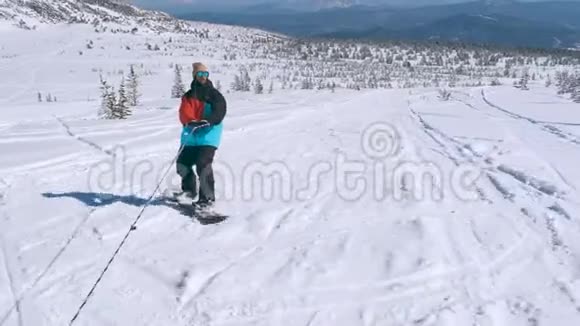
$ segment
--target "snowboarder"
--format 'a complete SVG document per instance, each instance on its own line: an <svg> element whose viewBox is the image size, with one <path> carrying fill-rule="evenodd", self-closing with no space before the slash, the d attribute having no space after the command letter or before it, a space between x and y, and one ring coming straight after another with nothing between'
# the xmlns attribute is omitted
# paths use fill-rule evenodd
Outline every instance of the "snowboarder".
<svg viewBox="0 0 580 326"><path fill-rule="evenodd" d="M182 150L176 161L177 172L181 179L181 190L193 200L199 195L196 205L203 208L210 207L215 201L214 177L212 165L215 153L220 144L223 128L223 120L226 114L226 101L223 95L215 88L209 78L208 68L200 62L195 62L193 66L193 79L190 89L182 96L179 111L179 118L182 125L181 142ZM197 178L199 178L199 192L197 188ZM197 174L194 173L193 165Z"/></svg>

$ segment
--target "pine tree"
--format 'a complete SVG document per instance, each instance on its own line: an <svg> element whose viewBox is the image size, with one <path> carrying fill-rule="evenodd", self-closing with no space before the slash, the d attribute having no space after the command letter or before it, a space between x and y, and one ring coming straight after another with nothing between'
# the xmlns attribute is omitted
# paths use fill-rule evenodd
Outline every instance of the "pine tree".
<svg viewBox="0 0 580 326"><path fill-rule="evenodd" d="M525 71L522 76L519 82L519 86L521 90L529 90L528 86L529 76L528 71Z"/></svg>
<svg viewBox="0 0 580 326"><path fill-rule="evenodd" d="M576 78L575 79L574 88L572 92L572 100L577 103L580 103L580 74L577 74Z"/></svg>
<svg viewBox="0 0 580 326"><path fill-rule="evenodd" d="M263 86L259 78L257 78L254 85L254 90L256 94L262 94L263 92Z"/></svg>
<svg viewBox="0 0 580 326"><path fill-rule="evenodd" d="M564 89L564 85L566 82L567 77L568 79L568 72L566 71L557 71L556 74L555 78L556 80L556 86L558 89L558 94L562 94Z"/></svg>
<svg viewBox="0 0 580 326"><path fill-rule="evenodd" d="M234 80L231 85L231 89L235 91L241 91L242 89L242 84L240 76L236 75L234 76Z"/></svg>
<svg viewBox="0 0 580 326"><path fill-rule="evenodd" d="M242 91L249 92L251 88L251 79L247 70L244 70L242 76Z"/></svg>
<svg viewBox="0 0 580 326"><path fill-rule="evenodd" d="M38 102L42 102L42 95L39 91L37 95L38 97Z"/></svg>
<svg viewBox="0 0 580 326"><path fill-rule="evenodd" d="M451 96L451 92L445 89L439 89L439 96L438 96L440 100L444 101L448 101L449 100Z"/></svg>
<svg viewBox="0 0 580 326"><path fill-rule="evenodd" d="M314 87L312 80L309 78L305 79L303 79L301 85L301 89L313 89Z"/></svg>
<svg viewBox="0 0 580 326"><path fill-rule="evenodd" d="M578 86L577 86L572 94L572 100L577 103L580 103L580 85Z"/></svg>
<svg viewBox="0 0 580 326"><path fill-rule="evenodd" d="M130 117L131 113L129 107L129 101L126 94L125 87L125 78L123 77L121 81L121 83L119 87L118 98L115 108L115 118L122 119L126 119L129 115Z"/></svg>
<svg viewBox="0 0 580 326"><path fill-rule="evenodd" d="M271 81L269 86L268 93L271 94L273 93L273 81Z"/></svg>
<svg viewBox="0 0 580 326"><path fill-rule="evenodd" d="M545 87L550 87L552 84L551 76L548 73L547 78L545 83Z"/></svg>
<svg viewBox="0 0 580 326"><path fill-rule="evenodd" d="M112 118L112 112L110 109L109 101L110 93L110 87L101 75L100 77L100 81L101 87L100 85L101 95L101 104L98 113L98 117L102 119L108 119Z"/></svg>
<svg viewBox="0 0 580 326"><path fill-rule="evenodd" d="M565 72L557 72L556 75L556 85L558 89L558 94L564 94L567 92L568 88L569 75L568 71L563 71Z"/></svg>
<svg viewBox="0 0 580 326"><path fill-rule="evenodd" d="M499 79L498 78L494 78L490 83L490 86L498 86L502 85Z"/></svg>
<svg viewBox="0 0 580 326"><path fill-rule="evenodd" d="M134 67L135 66L131 65L128 77L127 84L127 95L130 107L131 106L136 106L140 103L139 102L140 95L138 90L139 84L138 76L135 72Z"/></svg>
<svg viewBox="0 0 580 326"><path fill-rule="evenodd" d="M171 94L173 98L181 98L185 92L185 87L182 80L181 74L181 70L180 65L176 64L174 70L175 74L174 79L174 85L173 85Z"/></svg>
<svg viewBox="0 0 580 326"><path fill-rule="evenodd" d="M108 93L106 97L106 109L108 113L107 118L110 119L114 119L118 117L118 113L116 112L117 108L117 100L114 87L110 87L110 91Z"/></svg>
<svg viewBox="0 0 580 326"><path fill-rule="evenodd" d="M458 79L456 75L455 74L451 74L449 77L448 85L451 89L452 88L456 87ZM405 85L407 85L403 88L410 88L411 86L409 79L405 80Z"/></svg>

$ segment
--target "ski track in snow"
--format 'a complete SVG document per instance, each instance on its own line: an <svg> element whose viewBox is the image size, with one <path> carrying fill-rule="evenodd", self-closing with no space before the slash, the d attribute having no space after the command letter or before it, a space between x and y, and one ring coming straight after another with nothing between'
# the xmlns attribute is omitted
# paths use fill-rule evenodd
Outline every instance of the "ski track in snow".
<svg viewBox="0 0 580 326"><path fill-rule="evenodd" d="M472 156L472 158L467 157L461 149L463 148L467 148L466 146L453 139L440 130L427 123L425 119L423 119L421 115L409 106L410 111L412 116L417 119L417 120L422 127L422 131L428 135L443 151L446 157L453 162L456 166L460 166L460 161L465 160L478 164L477 163ZM491 201L486 198L485 191L478 186L477 191L481 200L485 200L491 203ZM455 148L451 148L445 142L453 144ZM453 154L454 151L457 155Z"/></svg>
<svg viewBox="0 0 580 326"><path fill-rule="evenodd" d="M186 291L177 298L178 302L183 302L181 309L181 311L191 306L199 297L203 295L206 289L210 287L212 283L222 274L229 270L234 266L258 252L263 251L266 245L272 238L276 232L280 229L282 225L296 210L291 208L274 221L263 239L259 244L247 251L237 256L229 262L226 266L211 274L203 283L199 288L191 289L186 288ZM268 243L268 248L272 248L272 243ZM194 291L194 293L190 293L188 292Z"/></svg>
<svg viewBox="0 0 580 326"><path fill-rule="evenodd" d="M504 186L500 184L496 177L492 173L494 170L492 162L489 157L483 156L476 152L467 144L461 142L438 129L426 122L422 115L415 111L409 106L410 111L412 116L414 116L422 127L424 132L444 151L446 157L456 165L467 162L478 164L483 172L494 186L504 198L511 200L514 196ZM472 226L473 237L482 244L480 238L473 227L473 220L469 220ZM482 194L481 188L479 188L478 193ZM468 105L478 111L473 105ZM416 321L420 324L423 319ZM489 204L494 203L488 199ZM485 199L482 195L480 198Z"/></svg>
<svg viewBox="0 0 580 326"><path fill-rule="evenodd" d="M526 187L530 187L539 192L549 196L561 197L566 193L559 189L554 185L547 181L539 179L524 172L503 164L500 164L495 167L494 171L503 173L512 177ZM573 191L576 191L576 187L568 181L566 177L553 165L548 161L544 161L558 176L561 182L562 182ZM490 175L487 175L499 191L503 193L508 197L514 197L506 189L502 187L497 178ZM476 106L466 101L456 98L460 102L479 111ZM472 150L468 144L463 144L462 146L476 156L481 157L480 155ZM491 104L486 100L484 90L482 90L482 97L489 106ZM488 164L493 164L494 162L488 158L485 158ZM496 117L487 113L485 114L495 119Z"/></svg>
<svg viewBox="0 0 580 326"><path fill-rule="evenodd" d="M4 268L4 271L9 282L6 286L8 287L13 300L14 310L16 311L18 324L19 326L23 326L23 317L21 309L20 301L17 297L17 292L16 287L14 283L14 276L8 262L8 257L6 249L5 241L0 235L0 243L2 250L2 260ZM3 313L4 309L0 310L2 319L0 321L0 325L3 325L8 319L11 315L13 309L11 307L5 314Z"/></svg>
<svg viewBox="0 0 580 326"><path fill-rule="evenodd" d="M541 196L542 195L558 198L565 193L553 185L546 181L540 180L523 172L503 164L496 164L490 157L484 157L472 150L468 144L463 144L457 140L447 135L440 130L430 125L422 119L420 114L411 109L411 111L419 120L425 128L425 132L429 134L439 145L445 148L446 146L442 141L434 137L433 133L437 134L443 139L456 145L456 150L460 155L461 159L473 162L473 157L480 158L479 162L485 162L487 166L486 171L489 179L497 190L507 199L513 200L515 195L508 190L501 183L492 172L500 172L520 182L522 186ZM570 216L557 202L552 206L546 208L556 212L569 220L572 218ZM462 150L467 149L471 156L466 156ZM457 164L458 159L453 157L448 157ZM566 179L559 173L558 174L565 183ZM448 156L451 151L447 150ZM566 184L573 188L570 184Z"/></svg>
<svg viewBox="0 0 580 326"><path fill-rule="evenodd" d="M19 310L20 302L27 296L30 291L34 290L37 286L44 278L47 274L53 267L69 246L73 240L75 240L79 233L93 213L96 209L91 209L89 212L74 229L70 236L50 261L41 273L36 277L31 285L16 298L15 297L15 302L8 312L9 313L14 309Z"/></svg>
<svg viewBox="0 0 580 326"><path fill-rule="evenodd" d="M97 150L106 154L114 157L115 155L114 153L109 150L104 149L104 148L97 144L84 138L79 136L72 132L70 127L61 119L57 117L54 118L62 125L68 135L73 138L80 142L92 147Z"/></svg>
<svg viewBox="0 0 580 326"><path fill-rule="evenodd" d="M426 125L428 130L434 130L446 140L455 144L457 152L461 154L462 158L472 161L474 157L479 159L478 162L484 162L487 167L486 170L489 172L499 172L511 177L522 184L523 187L530 188L534 192L548 196L557 198L561 198L567 193L559 189L554 185L547 181L539 179L524 172L501 163L496 163L493 158L483 156L473 150L469 144L463 143L445 134L439 130L427 124L422 119L422 123ZM513 194L509 194L509 191L500 184L496 177L489 174L488 175L498 190L509 197L513 197ZM575 187L569 183L560 171L559 171L548 162L548 164L560 178L562 182L575 191ZM466 150L472 155L466 157L462 149ZM463 103L475 107L467 102L461 101Z"/></svg>
<svg viewBox="0 0 580 326"><path fill-rule="evenodd" d="M528 224L528 228L541 237L543 233L549 235L552 250L560 263L569 266L577 265L579 262L577 254L566 242L562 236L554 218L547 214L547 211L552 211L569 221L573 219L571 215L556 201L550 206L544 206L542 214L545 220L544 231L538 227L539 220L531 214L527 208L527 204L520 202L523 198L528 197L533 193L540 197L548 197L548 203L551 198L558 197L559 190L552 185L544 181L539 180L521 171L500 164L490 172L502 172L504 175L509 176L519 182L523 189L527 189L525 193L516 195L500 182L496 174L490 174L489 169L487 173L488 178L499 192L508 200L515 204L524 206L520 210L524 217L533 218L533 224ZM452 138L445 135L440 131L437 133L445 139L455 142ZM571 186L563 175L558 172L558 176L563 180L566 185ZM578 232L579 230L577 222L568 226ZM426 131L438 129L431 127L423 121L423 125L426 126ZM577 305L575 300L572 296L571 305L577 310ZM445 146L439 139L433 139L441 146ZM568 237L568 241L577 239ZM488 158L485 162L492 163ZM571 187L574 193L576 188ZM465 148L470 148L467 146L462 146ZM578 248L576 243L574 248ZM471 152L477 156L477 153Z"/></svg>
<svg viewBox="0 0 580 326"><path fill-rule="evenodd" d="M549 133L567 141L575 145L580 146L580 139L575 135L564 131L550 124L546 123L518 114L506 109L499 106L493 103L487 99L484 89L481 89L481 94L483 101L491 107L496 109L502 112L515 119L526 121L534 125L541 127L542 131Z"/></svg>
<svg viewBox="0 0 580 326"><path fill-rule="evenodd" d="M417 304L424 300L427 301L439 296L444 298L443 302L452 302L451 298L459 298L464 295L463 291L468 291L462 279L467 278L472 282L476 283L479 278L486 278L499 269L527 241L523 239L492 261L484 263L472 264L438 272L425 271L403 277L382 281L378 281L368 284L349 284L331 288L317 288L290 293L286 293L280 298L274 298L253 300L218 302L212 302L209 306L202 304L204 311L210 311L218 315L224 310L229 311L228 314L234 314L235 320L239 321L249 321L280 313L305 312L315 314L324 309L338 309L361 305L395 303L401 304L410 303ZM219 321L215 324L223 324L235 321L226 318ZM333 298L332 302L325 302L325 298ZM232 266L229 266L215 274L217 275ZM464 290L457 290L458 286ZM455 304L449 303L449 307ZM308 303L305 307L304 303Z"/></svg>
<svg viewBox="0 0 580 326"><path fill-rule="evenodd" d="M523 172L513 171L513 169L509 167L505 167L504 172L511 175L518 180L525 184L535 184L538 191L546 190L549 192L556 190L553 185L549 185L545 181L537 180L531 176L526 176ZM577 187L571 183L557 167L548 160L544 159L543 160L549 167L559 178L566 186L575 191L577 190ZM454 99L473 109L484 113L488 117L496 121L501 118L484 111L473 104L454 96ZM536 121L533 125L542 124L557 124L574 126L579 124L572 123L552 122L544 122L533 120ZM472 101L475 98L468 93L458 92L469 97ZM500 186L495 178L491 177L490 179L496 185ZM546 185L549 189L540 189L543 188L540 184ZM484 101L487 106L490 106L490 102ZM482 100L486 100L485 95L481 96ZM520 118L512 116L515 120ZM483 89L480 94L485 94ZM536 155L539 160L540 156L536 154ZM515 137L521 140L521 137ZM501 188L497 190L503 191ZM533 149L529 148L532 152ZM540 129L538 129L544 131L546 130ZM512 133L511 136L515 136Z"/></svg>

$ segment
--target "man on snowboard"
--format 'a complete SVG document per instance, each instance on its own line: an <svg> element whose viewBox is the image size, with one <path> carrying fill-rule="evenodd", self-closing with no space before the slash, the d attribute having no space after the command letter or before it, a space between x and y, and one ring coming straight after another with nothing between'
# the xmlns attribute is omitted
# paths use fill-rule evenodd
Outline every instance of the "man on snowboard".
<svg viewBox="0 0 580 326"><path fill-rule="evenodd" d="M209 78L208 68L203 64L199 62L193 64L193 79L190 90L183 95L179 111L179 118L183 127L181 135L181 144L183 148L176 162L177 173L181 178L181 190L193 200L198 193L196 180L199 176L199 197L197 203L198 207L206 208L211 206L215 200L214 185L214 176L212 166L215 153L220 144L223 127L222 122L226 114L226 101L222 94L215 88ZM194 173L193 166L195 166L197 175Z"/></svg>

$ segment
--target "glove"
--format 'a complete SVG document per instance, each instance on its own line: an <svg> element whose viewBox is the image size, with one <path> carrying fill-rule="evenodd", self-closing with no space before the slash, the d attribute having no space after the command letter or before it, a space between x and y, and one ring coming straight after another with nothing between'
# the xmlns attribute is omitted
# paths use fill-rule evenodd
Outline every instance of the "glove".
<svg viewBox="0 0 580 326"><path fill-rule="evenodd" d="M204 127L210 126L209 122L205 120L200 120L202 121L193 121L188 123L187 126L189 127L193 127L191 128L196 129Z"/></svg>

